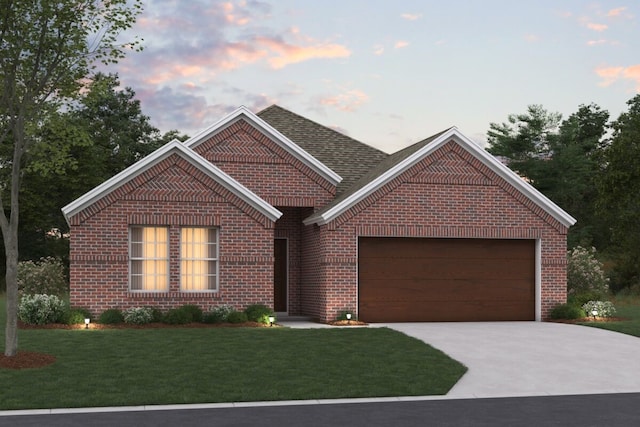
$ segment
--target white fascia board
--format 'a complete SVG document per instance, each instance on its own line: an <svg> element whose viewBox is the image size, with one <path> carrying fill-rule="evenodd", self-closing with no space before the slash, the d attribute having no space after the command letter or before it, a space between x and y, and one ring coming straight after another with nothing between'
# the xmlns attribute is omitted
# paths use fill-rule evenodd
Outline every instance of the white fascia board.
<svg viewBox="0 0 640 427"><path fill-rule="evenodd" d="M240 106L236 110L186 141L183 143L188 147L192 148L208 139L213 135L227 127L243 117L268 136L277 144L313 170L333 185L336 186L342 181L342 177L304 150L288 138L252 112L244 106Z"/></svg>
<svg viewBox="0 0 640 427"><path fill-rule="evenodd" d="M303 221L305 225L315 224L322 225L334 219L397 176L414 165L452 139L483 162L487 166L563 224L568 227L574 224L576 220L528 183L521 179L518 175L461 133L455 126L418 151L393 167L335 206L322 214L314 214Z"/></svg>
<svg viewBox="0 0 640 427"><path fill-rule="evenodd" d="M63 213L68 223L72 216L104 197L122 185L175 153L183 156L202 171L273 221L278 220L282 213L224 172L190 149L186 147L179 140L175 139L111 178L62 208Z"/></svg>

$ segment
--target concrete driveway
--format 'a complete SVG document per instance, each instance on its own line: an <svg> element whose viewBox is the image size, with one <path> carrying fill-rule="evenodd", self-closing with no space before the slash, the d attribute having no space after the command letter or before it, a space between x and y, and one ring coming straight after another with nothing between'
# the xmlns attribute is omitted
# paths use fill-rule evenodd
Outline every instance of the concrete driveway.
<svg viewBox="0 0 640 427"><path fill-rule="evenodd" d="M594 328L575 325L539 322L493 322L453 323L408 323L378 324L374 326L385 326L421 340L445 353L467 366L469 370L447 395L448 398L498 397L640 392L640 338Z"/></svg>

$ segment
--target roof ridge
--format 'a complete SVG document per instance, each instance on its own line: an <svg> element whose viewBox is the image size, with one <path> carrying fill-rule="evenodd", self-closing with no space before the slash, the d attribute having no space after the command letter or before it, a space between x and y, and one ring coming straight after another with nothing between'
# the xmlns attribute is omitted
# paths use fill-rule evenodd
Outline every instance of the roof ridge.
<svg viewBox="0 0 640 427"><path fill-rule="evenodd" d="M256 113L259 117L263 112L266 112L272 109L277 109L282 110L301 119L340 135L342 137L347 138L356 143L364 145L371 149L373 149L388 156L389 154L375 147L336 130L332 128L315 121L290 110L283 107L277 104L273 104Z"/></svg>

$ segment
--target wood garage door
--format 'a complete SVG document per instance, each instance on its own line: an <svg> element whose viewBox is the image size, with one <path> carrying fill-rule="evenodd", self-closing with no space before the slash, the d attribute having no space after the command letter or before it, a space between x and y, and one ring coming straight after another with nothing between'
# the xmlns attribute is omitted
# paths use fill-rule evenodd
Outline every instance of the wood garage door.
<svg viewBox="0 0 640 427"><path fill-rule="evenodd" d="M405 238L376 238L360 237L359 242L359 316L361 320L372 322L535 320L535 240L447 239Z"/></svg>

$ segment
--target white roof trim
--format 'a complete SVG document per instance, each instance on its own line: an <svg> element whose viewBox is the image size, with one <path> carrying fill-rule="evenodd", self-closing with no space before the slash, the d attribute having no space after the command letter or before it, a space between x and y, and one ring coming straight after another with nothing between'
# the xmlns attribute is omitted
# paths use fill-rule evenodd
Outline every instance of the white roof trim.
<svg viewBox="0 0 640 427"><path fill-rule="evenodd" d="M321 225L328 223L397 176L414 165L452 139L462 147L484 163L484 164L564 225L568 227L576 223L575 219L515 173L460 132L457 128L453 127L428 144L369 183L327 211L321 214L314 214L303 221L307 225L315 223Z"/></svg>
<svg viewBox="0 0 640 427"><path fill-rule="evenodd" d="M175 139L160 148L72 202L61 209L68 223L70 218L140 174L164 160L173 154L181 155L217 182L273 221L281 217L282 213L257 195L211 163L176 139Z"/></svg>
<svg viewBox="0 0 640 427"><path fill-rule="evenodd" d="M335 186L342 181L342 177L297 145L288 138L252 112L244 106L241 106L228 115L184 142L185 145L192 148L212 137L215 134L234 122L243 117L261 131L273 140L277 144L308 166L330 183Z"/></svg>

